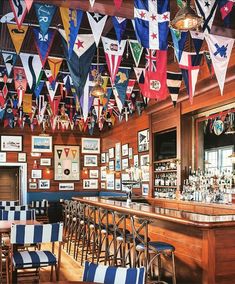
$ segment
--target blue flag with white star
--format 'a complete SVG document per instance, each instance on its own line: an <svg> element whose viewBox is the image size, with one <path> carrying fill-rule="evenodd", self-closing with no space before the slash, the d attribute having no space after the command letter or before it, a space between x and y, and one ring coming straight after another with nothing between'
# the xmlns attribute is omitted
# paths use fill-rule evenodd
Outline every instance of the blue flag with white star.
<svg viewBox="0 0 235 284"><path fill-rule="evenodd" d="M126 29L127 20L124 18L113 16L112 19L113 24L115 31L118 42L120 43L122 39L124 33Z"/></svg>

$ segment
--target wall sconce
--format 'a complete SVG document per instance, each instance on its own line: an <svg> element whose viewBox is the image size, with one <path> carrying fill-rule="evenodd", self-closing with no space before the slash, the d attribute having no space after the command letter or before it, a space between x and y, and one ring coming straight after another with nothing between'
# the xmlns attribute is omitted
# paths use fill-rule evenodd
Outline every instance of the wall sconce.
<svg viewBox="0 0 235 284"><path fill-rule="evenodd" d="M46 170L46 174L50 174L50 168L47 167Z"/></svg>

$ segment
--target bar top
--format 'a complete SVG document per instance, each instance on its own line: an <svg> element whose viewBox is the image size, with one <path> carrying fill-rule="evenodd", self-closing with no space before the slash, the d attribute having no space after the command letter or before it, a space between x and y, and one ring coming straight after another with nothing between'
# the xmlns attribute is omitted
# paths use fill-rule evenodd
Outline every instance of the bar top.
<svg viewBox="0 0 235 284"><path fill-rule="evenodd" d="M97 197L73 197L73 199L91 205L102 207L111 210L136 215L140 217L146 217L150 219L157 220L163 220L171 222L203 228L228 227L235 226L235 215L211 215L194 213L180 210L170 209L163 208L141 203L133 202L129 205L126 202L113 200Z"/></svg>

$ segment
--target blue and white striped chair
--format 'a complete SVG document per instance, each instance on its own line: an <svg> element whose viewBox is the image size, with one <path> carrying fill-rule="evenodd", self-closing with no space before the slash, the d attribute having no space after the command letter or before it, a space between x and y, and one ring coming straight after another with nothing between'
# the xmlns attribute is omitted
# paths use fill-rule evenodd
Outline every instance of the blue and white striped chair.
<svg viewBox="0 0 235 284"><path fill-rule="evenodd" d="M59 279L59 275L61 256L61 248L63 229L63 223L55 223L51 224L45 224L29 225L13 224L11 228L11 238L10 236L11 244L11 258L10 256L11 261L10 265L11 269L10 277L10 283L15 283L16 279L12 279L12 272L16 272L16 275L18 269L34 269L38 270L39 268L44 267L51 266L51 274L50 281L54 280L53 279L53 267L55 267L56 277L56 281L60 280ZM14 251L13 248L14 245L27 245L32 243L52 243L52 250L35 250L37 251L24 250ZM54 253L54 243L59 241L58 252L58 257Z"/></svg>
<svg viewBox="0 0 235 284"><path fill-rule="evenodd" d="M14 211L28 210L28 205L18 205L16 206L0 206L0 210L4 210L8 211L12 210L11 211L15 210Z"/></svg>
<svg viewBox="0 0 235 284"><path fill-rule="evenodd" d="M91 263L86 261L85 264L85 268L83 276L83 281L92 282L102 283L107 284L144 284L145 282L145 268L143 267L139 268L117 267L112 266L98 265L94 263Z"/></svg>
<svg viewBox="0 0 235 284"><path fill-rule="evenodd" d="M0 201L0 206L15 206L19 205L19 201L17 200L15 201Z"/></svg>
<svg viewBox="0 0 235 284"><path fill-rule="evenodd" d="M19 220L35 220L35 210L26 210L14 211L0 210L0 220L10 221Z"/></svg>

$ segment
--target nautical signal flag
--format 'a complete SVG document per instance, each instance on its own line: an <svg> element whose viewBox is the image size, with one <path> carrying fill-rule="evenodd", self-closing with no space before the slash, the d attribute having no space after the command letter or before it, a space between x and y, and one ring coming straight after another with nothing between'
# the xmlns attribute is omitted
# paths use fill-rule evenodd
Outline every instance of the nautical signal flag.
<svg viewBox="0 0 235 284"><path fill-rule="evenodd" d="M18 1L10 0L9 0L11 7L12 10L18 27L20 29L26 15L28 11L27 8L25 1L25 0Z"/></svg>
<svg viewBox="0 0 235 284"><path fill-rule="evenodd" d="M180 89L180 88L182 81L182 73L180 72L173 72L167 71L167 85L173 104L175 108L177 102Z"/></svg>
<svg viewBox="0 0 235 284"><path fill-rule="evenodd" d="M233 8L234 4L234 0L229 1L227 0L220 0L219 3L220 12L223 20L226 27L229 27L230 25L230 14Z"/></svg>

